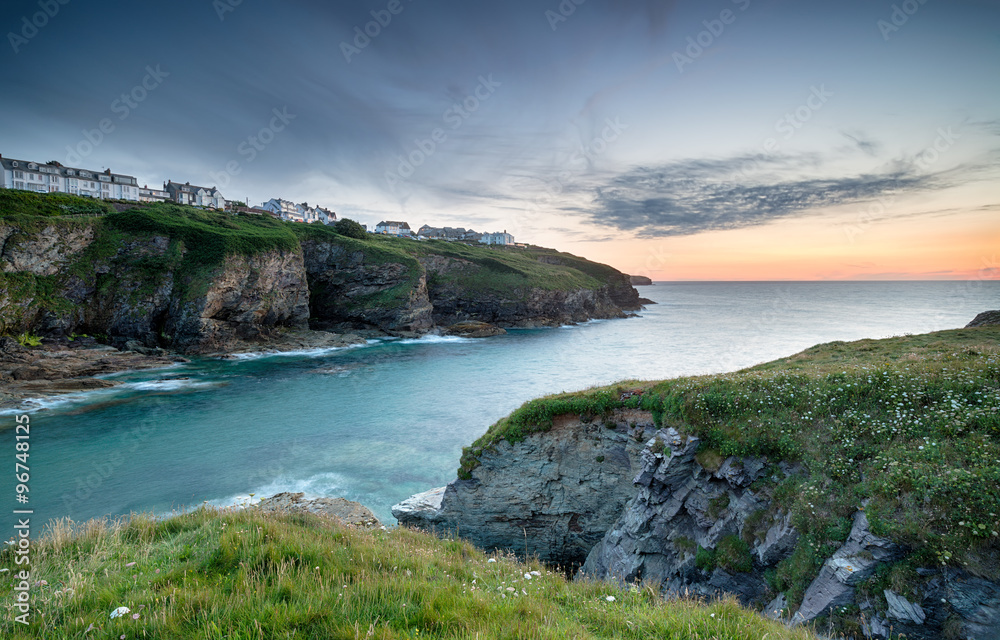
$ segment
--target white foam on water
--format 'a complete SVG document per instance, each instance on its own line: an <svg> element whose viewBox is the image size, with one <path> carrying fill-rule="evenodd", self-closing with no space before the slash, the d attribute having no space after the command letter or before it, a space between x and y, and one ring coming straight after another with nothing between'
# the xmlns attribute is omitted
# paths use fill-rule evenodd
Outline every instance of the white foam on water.
<svg viewBox="0 0 1000 640"><path fill-rule="evenodd" d="M225 384L219 381L200 381L195 379L185 378L169 378L122 384L117 388L123 390L128 389L140 391L159 391L192 390L214 388Z"/></svg>
<svg viewBox="0 0 1000 640"><path fill-rule="evenodd" d="M459 343L474 342L476 339L457 336L426 335L419 338L411 338L395 340L393 344L411 345L418 344L430 344Z"/></svg>
<svg viewBox="0 0 1000 640"><path fill-rule="evenodd" d="M184 363L178 362L158 367L143 369L129 369L103 374L94 375L93 377L99 379L108 379L133 374L139 374L161 372L183 367L190 363Z"/></svg>
<svg viewBox="0 0 1000 640"><path fill-rule="evenodd" d="M20 414L63 408L68 405L81 404L111 397L127 392L136 391L159 391L157 392L212 389L227 384L220 381L208 381L184 378L167 378L120 384L112 387L25 399L19 407L4 409L0 409L0 416Z"/></svg>
<svg viewBox="0 0 1000 640"><path fill-rule="evenodd" d="M334 472L325 472L306 478L293 478L286 475L282 475L268 483L255 487L252 499L249 493L242 493L223 498L207 501L210 505L221 508L237 506L244 506L284 492L295 493L303 493L306 499L313 499L323 497L339 497L343 496L348 483L345 476Z"/></svg>
<svg viewBox="0 0 1000 640"><path fill-rule="evenodd" d="M268 358L287 357L320 357L340 351L359 348L363 348L381 342L380 340L367 340L365 344L358 344L336 347L328 347L287 351L267 351L232 354L224 357L225 360L248 361Z"/></svg>

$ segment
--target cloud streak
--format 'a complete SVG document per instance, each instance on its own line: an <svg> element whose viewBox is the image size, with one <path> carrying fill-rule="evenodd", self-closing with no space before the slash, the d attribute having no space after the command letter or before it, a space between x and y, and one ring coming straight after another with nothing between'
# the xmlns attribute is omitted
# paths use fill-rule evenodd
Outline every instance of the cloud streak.
<svg viewBox="0 0 1000 640"><path fill-rule="evenodd" d="M947 189L982 173L983 167L960 167L934 173L923 172L912 162L896 161L877 171L846 176L820 177L796 175L804 167L818 167L824 162L815 155L750 156L724 159L685 161L633 168L615 177L607 184L596 189L592 207L564 209L587 217L596 223L635 233L641 237L684 236L711 231L739 229L812 214L830 207L867 202L879 198Z"/></svg>

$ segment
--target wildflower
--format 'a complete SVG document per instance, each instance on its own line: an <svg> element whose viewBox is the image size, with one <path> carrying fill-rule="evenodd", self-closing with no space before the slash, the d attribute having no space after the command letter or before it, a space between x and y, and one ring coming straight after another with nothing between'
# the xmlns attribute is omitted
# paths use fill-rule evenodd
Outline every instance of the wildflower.
<svg viewBox="0 0 1000 640"><path fill-rule="evenodd" d="M125 615L131 613L131 610L127 607L121 606L112 611L109 617L112 619L114 619Z"/></svg>
<svg viewBox="0 0 1000 640"><path fill-rule="evenodd" d="M139 619L140 615L139 613L134 613L132 616L133 621L134 620L138 620Z"/></svg>
<svg viewBox="0 0 1000 640"><path fill-rule="evenodd" d="M613 602L616 600L615 596L611 595L607 595L605 599L609 602Z"/></svg>
<svg viewBox="0 0 1000 640"><path fill-rule="evenodd" d="M495 563L497 559L491 558L486 562L491 563Z"/></svg>
<svg viewBox="0 0 1000 640"><path fill-rule="evenodd" d="M531 580L532 578L532 577L531 573L526 573L525 572L524 577L527 580Z"/></svg>

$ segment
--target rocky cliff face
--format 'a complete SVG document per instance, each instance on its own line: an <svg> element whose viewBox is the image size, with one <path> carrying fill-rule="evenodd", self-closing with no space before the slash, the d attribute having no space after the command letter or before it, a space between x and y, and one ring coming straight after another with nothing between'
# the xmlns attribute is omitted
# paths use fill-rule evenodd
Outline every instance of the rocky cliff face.
<svg viewBox="0 0 1000 640"><path fill-rule="evenodd" d="M526 291L512 290L502 292L473 290L459 285L446 276L458 273L469 273L484 267L468 261L440 256L428 256L420 260L429 281L428 296L433 309L433 319L436 324L446 326L464 321L475 320L508 327L556 326L593 319L625 318L625 310L640 309L638 294L628 281L627 275L612 279L611 283L598 289L580 289L573 291L562 291L533 288ZM539 260L545 262L553 260L549 255Z"/></svg>
<svg viewBox="0 0 1000 640"><path fill-rule="evenodd" d="M770 465L764 458L728 457L709 470L696 457L699 441L672 429L656 430L649 416L617 414L609 428L563 416L554 432L535 434L515 445L504 444L483 457L471 480L457 480L447 487L415 496L392 509L402 525L453 531L485 549L527 550L546 561L570 564L586 556L579 577L659 583L666 593L694 593L710 597L732 593L743 603L792 624L814 623L832 617L852 618L866 637L938 638L947 637L997 640L1000 635L1000 584L955 569L919 568L918 572L927 579L908 595L885 589L881 599L862 594L857 587L903 554L903 548L870 532L864 511L857 511L848 538L825 562L802 596L801 605L791 612L784 596L773 592L766 576L794 554L800 537L790 518L765 491L754 491L756 481L771 473L771 481L806 472L801 467L786 464Z"/></svg>
<svg viewBox="0 0 1000 640"><path fill-rule="evenodd" d="M417 333L425 332L433 327L432 306L428 296L425 274L414 264L395 262L376 263L368 259L363 251L352 251L344 246L330 242L304 241L302 244L306 271L312 295L310 305L314 325L318 327L333 327L344 324L376 328L392 333L408 332Z"/></svg>
<svg viewBox="0 0 1000 640"><path fill-rule="evenodd" d="M232 256L218 267L207 268L195 277L177 272L183 253L165 236L121 240L113 249L97 256L88 252L95 235L92 227L50 225L39 232L25 233L9 227L0 232L4 240L0 261L9 285L3 289L3 318L8 330L31 330L45 335L104 334L123 346L127 341L150 348L167 347L187 353L200 353L224 350L242 342L265 339L278 328L303 328L307 326L309 293L301 253L274 251L246 256Z"/></svg>
<svg viewBox="0 0 1000 640"><path fill-rule="evenodd" d="M470 480L455 480L446 487L418 495L394 507L393 514L401 524L439 532L454 531L483 549L501 548L539 556L543 561L566 567L578 566L613 523L634 491L631 480L639 467L639 456L647 431L653 429L650 414L634 411L621 411L602 423L566 416L556 419L553 429L548 433L531 435L514 445L502 440L495 451L484 452Z"/></svg>
<svg viewBox="0 0 1000 640"><path fill-rule="evenodd" d="M992 310L983 312L977 315L970 323L966 325L966 328L970 328L984 326L996 325L1000 324L1000 310Z"/></svg>
<svg viewBox="0 0 1000 640"><path fill-rule="evenodd" d="M491 257L478 258L483 264L432 254L416 259L397 247L344 239L304 237L293 247L236 254L208 265L201 249L164 233L139 234L104 228L100 217L52 222L0 222L0 333L28 331L51 337L79 333L106 335L116 346L135 345L151 349L162 347L188 353L225 352L246 344L267 341L284 329L375 329L395 335L415 335L469 320L505 326L537 326L624 316L623 308L637 308L637 294L625 277L608 279L604 288L563 291L506 289L485 290L441 282L440 275L457 272L509 268ZM614 274L608 267L586 263Z"/></svg>

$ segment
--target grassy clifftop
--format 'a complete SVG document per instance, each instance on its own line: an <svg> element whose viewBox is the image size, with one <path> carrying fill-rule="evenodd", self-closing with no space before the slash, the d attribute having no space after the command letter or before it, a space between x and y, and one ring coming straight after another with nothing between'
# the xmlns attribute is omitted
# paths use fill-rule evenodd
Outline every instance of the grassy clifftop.
<svg viewBox="0 0 1000 640"><path fill-rule="evenodd" d="M183 255L183 266L200 267L220 265L229 255L246 255L274 250L295 251L303 241L331 242L364 254L366 262L373 264L400 262L416 274L419 270L418 259L433 257L448 258L477 268L458 270L440 277L452 279L458 285L472 290L505 292L535 288L551 290L599 289L622 275L612 267L549 249L475 246L439 241L417 242L408 239L371 235L359 240L339 234L332 227L285 222L266 216L245 215L241 216L167 203L146 205L117 213L108 203L64 194L38 194L24 191L0 190L0 221L18 229L15 240L50 226L71 228L85 226L93 227L97 236L91 258L97 259L114 250L124 240L158 235L168 237Z"/></svg>
<svg viewBox="0 0 1000 640"><path fill-rule="evenodd" d="M513 442L551 427L554 417L563 414L589 415L595 420L614 408L631 407L651 411L657 424L701 438L698 462L713 471L728 456L764 456L772 466L779 462L798 463L804 471L780 481L777 466L753 487L758 494L771 497L772 509L788 511L801 535L795 551L770 578L774 592L785 592L795 606L822 563L848 537L852 516L863 504L874 532L904 544L909 550L906 558L878 572L864 588L874 595L891 586L905 593L921 582L915 568L949 565L996 581L1000 573L1000 327L992 326L886 339L820 345L793 356L734 373L651 382L633 382L530 401L494 426L464 453L459 476L468 478L482 452L504 439Z"/></svg>
<svg viewBox="0 0 1000 640"><path fill-rule="evenodd" d="M234 639L313 638L647 638L655 637L754 640L762 638L807 640L813 636L802 630L790 631L726 600L708 605L686 600L663 603L654 589L624 589L605 583L572 582L536 563L524 564L509 556L488 556L466 543L403 529L369 530L347 528L311 515L273 515L251 509L222 513L205 509L164 521L137 516L128 523L87 523L72 534L65 522L56 527L33 549L31 581L32 617L30 627L15 623L11 614L0 620L0 633L6 638L230 638ZM13 552L0 550L0 566L17 572ZM0 598L4 611L12 605L12 590L6 589ZM130 613L113 620L108 615L119 606L129 607Z"/></svg>

